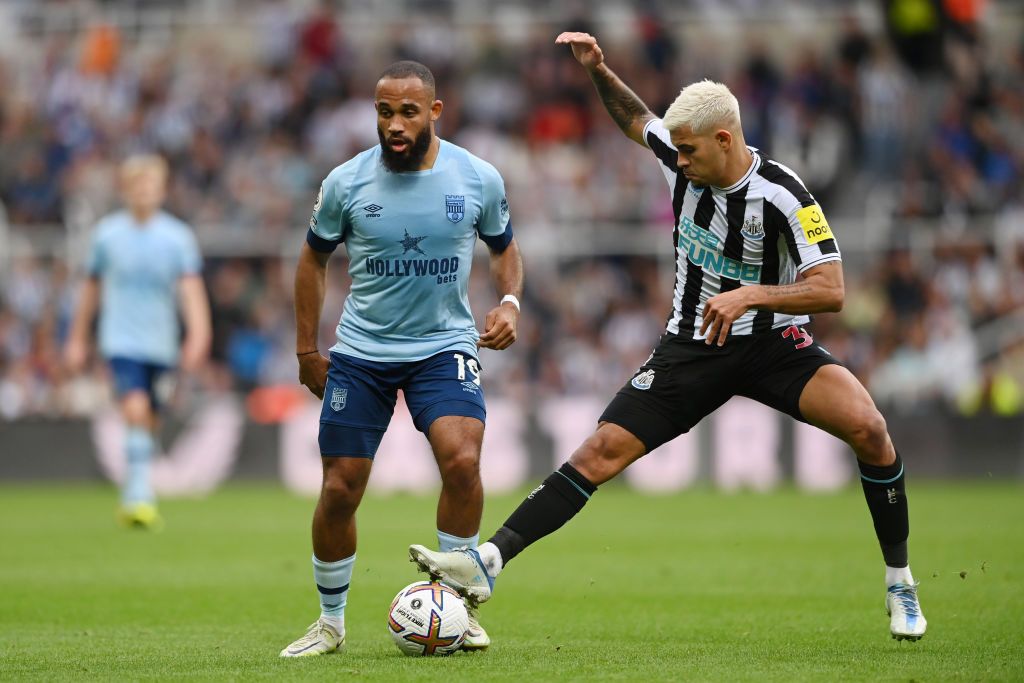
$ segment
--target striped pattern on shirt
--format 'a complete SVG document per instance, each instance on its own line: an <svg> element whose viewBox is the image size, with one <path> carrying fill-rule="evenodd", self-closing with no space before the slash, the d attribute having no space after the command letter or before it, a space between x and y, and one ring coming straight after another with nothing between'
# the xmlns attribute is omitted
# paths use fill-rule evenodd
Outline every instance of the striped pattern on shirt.
<svg viewBox="0 0 1024 683"><path fill-rule="evenodd" d="M825 262L842 260L839 249L821 210L798 176L790 169L751 147L753 163L742 178L730 187L697 186L689 182L676 166L677 151L660 119L653 119L644 127L644 140L661 163L662 170L671 189L674 218L673 243L676 250L676 278L671 312L666 327L667 332L701 339L702 311L706 301L717 294L752 284L783 285L795 282L797 274ZM809 317L751 309L733 323L730 336L748 335L786 326L807 324Z"/></svg>

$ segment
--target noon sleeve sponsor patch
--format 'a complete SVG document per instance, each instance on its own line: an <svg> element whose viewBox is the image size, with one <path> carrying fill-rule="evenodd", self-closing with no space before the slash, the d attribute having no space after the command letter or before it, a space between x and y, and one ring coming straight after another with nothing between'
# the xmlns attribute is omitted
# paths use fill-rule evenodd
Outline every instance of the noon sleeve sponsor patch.
<svg viewBox="0 0 1024 683"><path fill-rule="evenodd" d="M833 238L830 228L819 205L815 204L797 210L796 215L805 237L809 244L815 244L824 240Z"/></svg>

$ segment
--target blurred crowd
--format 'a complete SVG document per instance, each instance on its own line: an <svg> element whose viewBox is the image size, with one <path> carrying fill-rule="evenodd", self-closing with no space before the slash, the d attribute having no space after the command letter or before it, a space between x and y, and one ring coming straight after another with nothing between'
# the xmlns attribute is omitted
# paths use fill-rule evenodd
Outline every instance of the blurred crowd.
<svg viewBox="0 0 1024 683"><path fill-rule="evenodd" d="M290 276L319 182L331 168L377 142L372 97L375 74L395 59L415 58L433 69L445 107L438 133L498 166L506 181L514 224L525 245L580 243L577 250L527 253L527 287L520 339L510 352L483 355L488 392L530 398L538 393L610 393L649 355L669 313L672 270L670 197L656 162L617 131L580 66L552 40L562 30L588 30L599 37L610 65L656 113L663 112L683 84L705 77L727 82L740 99L748 142L797 170L825 208L844 248L843 225L868 226L885 235L880 251L845 249L848 297L844 313L816 320L817 338L856 372L882 404L903 411L951 410L1012 415L1024 412L1024 72L1024 40L991 40L998 2L872 2L881 23L871 30L858 14L833 11L813 42L781 20L772 32L746 26L742 41L723 41L675 22L666 2L637 2L614 28L582 13L553 25L538 21L510 35L497 20L462 29L438 15L392 20L384 27L353 26L333 3L253 2L229 31L176 30L164 41L97 21L75 32L22 39L33 49L0 51L0 193L12 245L54 224L76 236L117 205L116 164L129 152L160 151L173 168L168 210L192 224L207 253L205 273L214 311L214 356L201 382L210 390L233 390L284 401L267 388L295 387ZM101 367L85 379L65 378L58 361L79 278L79 251L0 248L0 418L86 413L105 399ZM588 256L585 245L601 230L621 237L663 235L663 254L638 255L630 248ZM347 285L343 249L332 263L321 346L328 347ZM475 270L471 294L478 317L495 301L483 260ZM694 18L708 5L694 2Z"/></svg>

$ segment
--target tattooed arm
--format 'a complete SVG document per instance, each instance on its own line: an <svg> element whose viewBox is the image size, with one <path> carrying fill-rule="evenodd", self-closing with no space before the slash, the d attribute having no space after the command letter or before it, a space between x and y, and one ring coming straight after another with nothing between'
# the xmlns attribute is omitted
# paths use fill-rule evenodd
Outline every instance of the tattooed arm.
<svg viewBox="0 0 1024 683"><path fill-rule="evenodd" d="M587 71L597 90L607 111L625 135L636 142L646 146L643 136L643 130L646 123L656 117L639 97L605 64L602 51L594 37L585 33L565 32L556 37L556 44L569 44L575 57Z"/></svg>
<svg viewBox="0 0 1024 683"><path fill-rule="evenodd" d="M706 335L706 343L723 345L733 322L751 309L765 310L791 314L805 314L840 311L842 307L844 298L844 285L842 265L840 261L831 261L810 268L803 273L802 280L787 285L748 285L713 296L704 305L701 333Z"/></svg>

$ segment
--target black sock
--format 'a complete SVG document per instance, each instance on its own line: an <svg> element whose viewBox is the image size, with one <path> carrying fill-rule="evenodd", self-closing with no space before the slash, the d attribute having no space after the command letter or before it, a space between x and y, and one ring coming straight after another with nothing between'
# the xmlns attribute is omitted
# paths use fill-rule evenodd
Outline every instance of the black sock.
<svg viewBox="0 0 1024 683"><path fill-rule="evenodd" d="M582 509L592 494L596 491L596 487L567 462L554 472L524 500L489 541L498 548L504 565L529 545L560 528Z"/></svg>
<svg viewBox="0 0 1024 683"><path fill-rule="evenodd" d="M858 461L863 489L886 565L892 567L906 567L908 563L907 541L909 534L908 507L905 492L905 483L903 462L897 451L895 462L889 466L874 466Z"/></svg>

